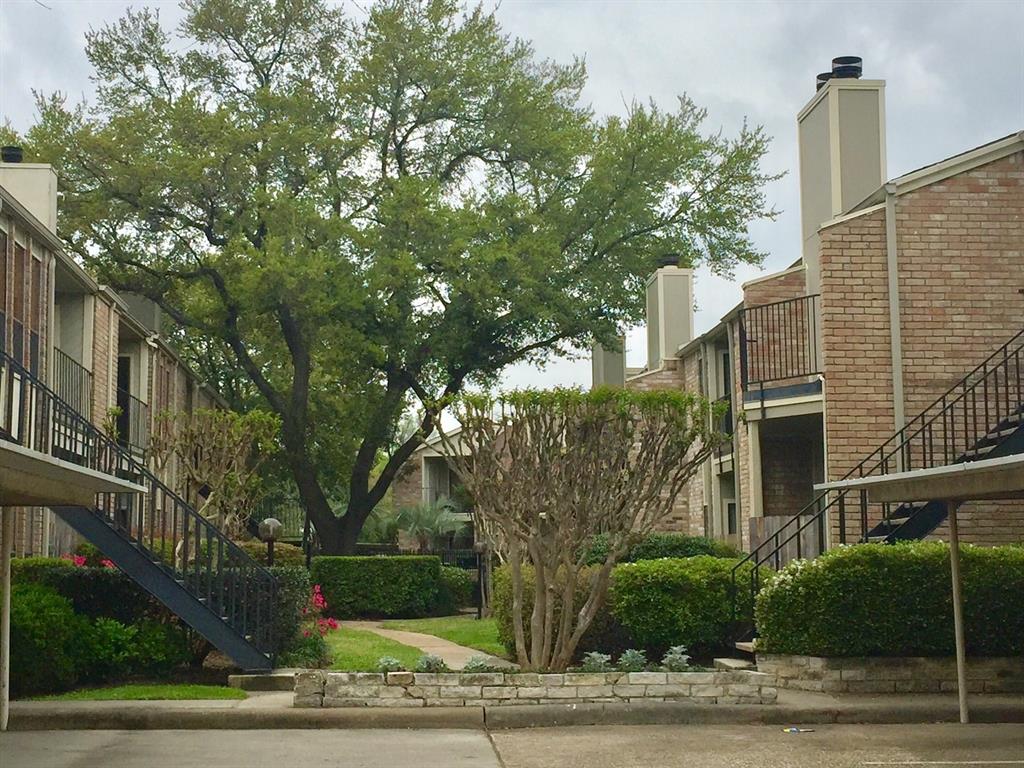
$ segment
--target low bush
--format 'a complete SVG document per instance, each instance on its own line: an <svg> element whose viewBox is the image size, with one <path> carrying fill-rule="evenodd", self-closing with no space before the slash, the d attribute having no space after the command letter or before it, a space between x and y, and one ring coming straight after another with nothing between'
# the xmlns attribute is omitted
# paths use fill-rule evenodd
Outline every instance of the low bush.
<svg viewBox="0 0 1024 768"><path fill-rule="evenodd" d="M12 562L12 579L18 583L35 583L50 587L71 602L75 612L93 619L104 618L113 619L123 624L131 624L146 619L167 615L167 611L150 595L125 574L116 568L100 566L77 566L70 560L55 558L15 558Z"/></svg>
<svg viewBox="0 0 1024 768"><path fill-rule="evenodd" d="M71 602L51 588L37 583L15 583L11 588L10 681L12 696L19 697L64 690L74 685L78 681L81 653L79 646L88 629L88 621L75 614Z"/></svg>
<svg viewBox="0 0 1024 768"><path fill-rule="evenodd" d="M276 542L274 546L274 566L305 566L305 554L301 547L283 542ZM268 559L267 543L254 539L246 541L236 541L235 544L262 565L267 565Z"/></svg>
<svg viewBox="0 0 1024 768"><path fill-rule="evenodd" d="M645 560L618 566L614 569L610 599L612 613L639 645L657 657L673 646L682 645L704 654L722 649L728 640L732 616L733 583L732 570L738 560L709 556L699 556L679 559ZM749 584L750 567L746 565L738 573L737 585ZM750 611L752 606L743 606L744 597L749 602L749 591L739 588L740 611Z"/></svg>
<svg viewBox="0 0 1024 768"><path fill-rule="evenodd" d="M310 574L304 567L294 566L274 566L268 569L277 580L277 588L275 606L273 613L272 648L274 653L281 654L296 650L294 646L301 641L300 634L300 626L304 618L303 609L307 606L312 585Z"/></svg>
<svg viewBox="0 0 1024 768"><path fill-rule="evenodd" d="M439 615L447 615L455 613L461 608L472 606L474 602L475 579L472 572L461 568L441 565L439 590L433 612Z"/></svg>
<svg viewBox="0 0 1024 768"><path fill-rule="evenodd" d="M955 653L948 544L940 542L918 542L895 545L867 544L834 549L816 559L791 562L758 596L756 614L760 648L773 653L837 656L946 656ZM961 549L962 583L967 654L977 656L1012 656L1024 653L1024 613L1021 596L1024 592L1024 549L1017 547L984 548L967 545Z"/></svg>
<svg viewBox="0 0 1024 768"><path fill-rule="evenodd" d="M739 554L735 548L724 542L708 538L674 533L652 533L642 538L630 548L620 562L624 563L663 558L682 558L706 555L717 557L734 558ZM591 565L605 562L608 550L608 537L604 534L593 537L588 550L587 563Z"/></svg>
<svg viewBox="0 0 1024 768"><path fill-rule="evenodd" d="M414 618L428 615L436 605L441 582L441 560L432 556L406 556L384 557L360 556L322 556L313 559L311 575L314 582L320 584L328 604L327 614L339 618Z"/></svg>
<svg viewBox="0 0 1024 768"><path fill-rule="evenodd" d="M633 646L632 639L627 630L612 616L606 601L583 637L577 649L576 658L580 660L589 650L617 654ZM498 638L512 658L516 653L512 614L512 589L510 573L506 566L495 570L492 610L498 628ZM534 580L532 567L523 565L524 594L523 598L525 639L528 649L530 644L529 622L533 604ZM580 610L587 596L589 572L585 571L578 580L573 610ZM555 614L559 616L561 609L560 602L556 599ZM560 590L556 589L556 595L561 595Z"/></svg>

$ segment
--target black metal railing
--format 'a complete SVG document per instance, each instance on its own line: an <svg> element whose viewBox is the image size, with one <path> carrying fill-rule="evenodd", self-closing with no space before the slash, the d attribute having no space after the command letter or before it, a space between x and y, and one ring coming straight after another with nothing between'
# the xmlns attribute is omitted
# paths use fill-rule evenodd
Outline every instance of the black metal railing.
<svg viewBox="0 0 1024 768"><path fill-rule="evenodd" d="M993 446L1007 424L1015 424L1024 406L1024 333L1023 329L843 476L843 480L916 470L965 462L984 458L986 447ZM767 566L778 570L792 556L802 558L804 532L816 524L819 551L825 551L826 528L835 522L835 536L841 545L851 540L866 541L870 530L881 524L888 532L883 540L891 542L912 513L903 502L869 503L866 489L824 491L750 552L733 569L733 616L737 621L751 618L737 616L736 580L740 567L749 562L757 566L751 570L750 594L755 596L760 586L759 566Z"/></svg>
<svg viewBox="0 0 1024 768"><path fill-rule="evenodd" d="M150 430L148 405L126 391L118 388L116 392L116 401L120 412L117 417L116 422L119 441L122 445L132 447L143 453L148 449L149 445Z"/></svg>
<svg viewBox="0 0 1024 768"><path fill-rule="evenodd" d="M815 294L743 309L739 315L739 344L741 383L744 391L762 390L769 385L779 386L821 373L821 357L819 352L818 313L819 295Z"/></svg>
<svg viewBox="0 0 1024 768"><path fill-rule="evenodd" d="M57 395L86 419L91 419L92 403L92 376L91 372L60 349L54 347L54 366L51 375L51 383L54 390Z"/></svg>
<svg viewBox="0 0 1024 768"><path fill-rule="evenodd" d="M145 467L132 452L105 435L7 353L0 354L0 437L30 450L60 458L80 466L131 481L146 488L144 493L101 493L92 512L132 542L218 617L263 653L273 652L273 610L277 586L275 578Z"/></svg>

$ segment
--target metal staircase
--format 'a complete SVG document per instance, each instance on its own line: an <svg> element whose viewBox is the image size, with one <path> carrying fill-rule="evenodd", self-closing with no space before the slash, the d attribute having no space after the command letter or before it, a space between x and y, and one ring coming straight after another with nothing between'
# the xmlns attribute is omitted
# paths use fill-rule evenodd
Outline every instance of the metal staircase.
<svg viewBox="0 0 1024 768"><path fill-rule="evenodd" d="M1016 454L1024 452L1024 330L1020 331L934 402L840 479L845 480L929 468ZM804 532L816 525L819 551L824 551L830 537L832 545L859 542L893 542L925 538L946 519L947 509L944 503L869 503L866 490L843 490L823 492L747 555L732 569L733 615L738 640L752 635L754 617L740 614L740 590L749 589L747 605L753 605L753 599L760 587L760 566L779 569L795 546L795 556L800 559ZM740 568L752 563L748 586L738 585Z"/></svg>
<svg viewBox="0 0 1024 768"><path fill-rule="evenodd" d="M246 670L268 670L272 665L273 642L272 629L277 585L275 577L157 478L132 453L99 430L5 352L0 352L0 439L87 469L127 480L146 489L138 493L107 493L98 495L93 506L52 506L53 512L105 554L116 565L206 639Z"/></svg>

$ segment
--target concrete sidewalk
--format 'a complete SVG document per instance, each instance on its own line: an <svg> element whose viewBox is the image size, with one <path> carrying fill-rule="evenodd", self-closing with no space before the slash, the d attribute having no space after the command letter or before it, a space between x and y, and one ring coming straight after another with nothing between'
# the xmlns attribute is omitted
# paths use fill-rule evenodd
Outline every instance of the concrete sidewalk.
<svg viewBox="0 0 1024 768"><path fill-rule="evenodd" d="M294 709L288 692L252 693L246 700L101 702L21 701L12 703L10 730L204 730L400 728L510 729L570 725L738 724L806 725L843 723L908 724L958 721L958 709L956 695L829 695L781 691L776 705L705 705L686 702L663 702L472 707ZM1024 696L975 695L970 698L974 723L1024 723Z"/></svg>
<svg viewBox="0 0 1024 768"><path fill-rule="evenodd" d="M342 627L373 632L380 636L421 650L425 653L439 656L452 670L461 670L471 657L485 657L491 666L512 669L517 665L504 659L487 654L479 650L463 646L433 635L421 633L389 629L383 626L381 622L348 620L340 622Z"/></svg>

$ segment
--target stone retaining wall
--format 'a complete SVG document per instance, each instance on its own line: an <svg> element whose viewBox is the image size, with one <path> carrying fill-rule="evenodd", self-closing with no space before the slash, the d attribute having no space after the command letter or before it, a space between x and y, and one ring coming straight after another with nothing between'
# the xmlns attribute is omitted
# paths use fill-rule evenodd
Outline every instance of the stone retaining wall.
<svg viewBox="0 0 1024 768"><path fill-rule="evenodd" d="M532 673L427 673L393 672L385 674L369 673L338 673L313 670L295 674L295 707L361 707L487 706L561 703L662 701L688 700L697 703L768 704L775 702L777 693L772 677L753 671L602 673L536 674Z"/></svg>
<svg viewBox="0 0 1024 768"><path fill-rule="evenodd" d="M832 693L925 693L952 692L958 690L955 657L853 657L847 658L765 654L757 654L757 671L773 676L779 688ZM1024 658L1017 657L1003 658L968 658L968 691L974 693L1024 693Z"/></svg>

